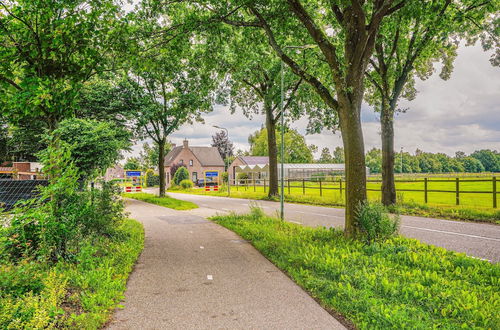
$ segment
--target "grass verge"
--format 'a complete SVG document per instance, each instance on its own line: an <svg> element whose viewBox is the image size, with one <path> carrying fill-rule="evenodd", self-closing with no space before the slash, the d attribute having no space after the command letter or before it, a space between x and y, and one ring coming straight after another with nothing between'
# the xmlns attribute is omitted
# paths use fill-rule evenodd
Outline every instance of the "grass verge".
<svg viewBox="0 0 500 330"><path fill-rule="evenodd" d="M179 200L168 196L162 197L157 196L153 194L145 193L123 193L122 195L123 197L135 199L150 203L169 208L177 210L188 210L198 208L198 206L192 202Z"/></svg>
<svg viewBox="0 0 500 330"><path fill-rule="evenodd" d="M112 237L92 237L82 242L72 262L62 261L51 265L33 260L24 259L16 265L0 263L0 329L32 329L55 328L98 329L106 323L114 309L123 297L128 277L144 245L144 234L142 225L135 220L127 219L118 227L116 235Z"/></svg>
<svg viewBox="0 0 500 330"><path fill-rule="evenodd" d="M239 215L217 216L212 219L250 241L256 248L327 308L339 313L362 329L376 328L380 329L395 328L422 329L437 328L448 329L469 328L500 329L500 266L440 248L421 243L417 240L400 237L392 238L382 243L368 245L344 238L342 230L303 227L264 216L262 212L254 209L250 215Z"/></svg>
<svg viewBox="0 0 500 330"><path fill-rule="evenodd" d="M459 220L497 224L500 224L500 210L489 208L478 208L463 206L452 206L442 205L422 204L411 202L405 202L392 208L391 211L401 214L406 215L441 218L453 220ZM344 204L342 199L305 195L285 194L285 202L321 206L343 208ZM269 199L266 193L262 192L244 191L237 191L231 190L231 197L236 198L277 201L279 200ZM200 189L177 189L168 190L170 191L180 193L202 195L207 195L219 197L227 197L227 191L211 192L206 192Z"/></svg>

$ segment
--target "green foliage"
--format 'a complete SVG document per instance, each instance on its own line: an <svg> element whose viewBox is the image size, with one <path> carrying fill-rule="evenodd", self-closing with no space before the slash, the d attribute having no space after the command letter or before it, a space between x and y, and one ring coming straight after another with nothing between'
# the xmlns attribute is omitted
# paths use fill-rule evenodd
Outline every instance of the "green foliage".
<svg viewBox="0 0 500 330"><path fill-rule="evenodd" d="M476 173L483 172L485 169L482 163L478 159L471 157L465 157L460 159L460 161L462 164L465 172L470 173Z"/></svg>
<svg viewBox="0 0 500 330"><path fill-rule="evenodd" d="M76 242L78 251L71 262L63 260L51 265L31 259L23 259L14 264L0 259L0 328L11 329L73 328L86 329L98 329L104 325L123 297L128 276L144 245L144 232L141 224L133 220L125 220L115 230L113 236L87 236L83 240Z"/></svg>
<svg viewBox="0 0 500 330"><path fill-rule="evenodd" d="M438 327L443 329L474 328L498 328L500 321L498 313L500 265L472 258L462 254L421 243L416 240L399 237L391 238L384 242L366 245L359 241L346 239L342 231L331 228L308 228L253 213L252 215L238 215L218 216L213 219L252 243L257 249L326 307L340 313L360 329L379 329L400 328L425 329Z"/></svg>
<svg viewBox="0 0 500 330"><path fill-rule="evenodd" d="M383 205L379 203L367 201L359 205L357 212L357 220L360 226L360 231L361 237L369 243L372 243L380 241L384 241L398 233L400 220L398 215L391 216Z"/></svg>
<svg viewBox="0 0 500 330"><path fill-rule="evenodd" d="M2 29L0 36L0 113L6 114L10 122L16 123L26 120L44 120L52 130L59 121L72 115L74 102L83 83L96 73L105 70L113 59L112 51L125 42L123 26L119 20L120 10L112 0L97 1L93 0L65 0L57 1L35 0L19 0L15 1L3 1L0 22Z"/></svg>
<svg viewBox="0 0 500 330"><path fill-rule="evenodd" d="M124 166L124 170L138 170L142 169L139 159L136 157L130 157L126 159L126 162Z"/></svg>
<svg viewBox="0 0 500 330"><path fill-rule="evenodd" d="M173 177L172 181L173 181L175 185L180 185L180 182L184 180L188 180L189 178L189 173L186 167L182 166L178 168Z"/></svg>
<svg viewBox="0 0 500 330"><path fill-rule="evenodd" d="M313 163L313 151L315 147L312 145L308 146L303 135L300 134L296 129L286 129L284 138L285 144L285 163ZM269 154L267 135L267 128L262 128L261 130L257 131L249 137L251 155L256 156L268 156ZM281 144L281 138L280 131L278 129L276 133L278 151ZM280 153L278 156L278 161L280 161Z"/></svg>
<svg viewBox="0 0 500 330"><path fill-rule="evenodd" d="M496 151L488 150L480 150L475 152L470 155L470 156L480 161L486 171L491 172L500 172L500 153Z"/></svg>
<svg viewBox="0 0 500 330"><path fill-rule="evenodd" d="M184 189L189 189L193 188L194 184L193 183L190 179L186 179L182 180L179 184L181 188L182 187Z"/></svg>
<svg viewBox="0 0 500 330"><path fill-rule="evenodd" d="M131 142L131 136L129 132L121 127L111 123L85 119L69 119L61 122L58 127L53 133L69 145L73 163L78 169L80 176L85 179L95 177L104 173L106 169L113 166L121 157L121 151L130 150Z"/></svg>
<svg viewBox="0 0 500 330"><path fill-rule="evenodd" d="M41 156L44 166L43 171L49 178L49 185L40 189L40 197L26 202L12 212L9 222L10 226L2 227L0 246L9 260L14 261L27 257L55 262L61 259L70 259L79 251L75 250L78 241L90 235L111 235L123 216L123 204L117 197L117 189L110 183L102 183L101 190L80 191L77 170L71 161L71 156L68 146L58 140L54 140L49 147ZM0 214L4 219L8 216Z"/></svg>
<svg viewBox="0 0 500 330"><path fill-rule="evenodd" d="M173 209L180 210L188 210L198 208L198 206L191 202L179 200L168 196L160 197L152 194L144 193L123 193L123 197L135 199L154 204Z"/></svg>
<svg viewBox="0 0 500 330"><path fill-rule="evenodd" d="M158 186L159 184L159 175L155 174L153 170L150 169L146 171L146 185L147 187L151 187Z"/></svg>

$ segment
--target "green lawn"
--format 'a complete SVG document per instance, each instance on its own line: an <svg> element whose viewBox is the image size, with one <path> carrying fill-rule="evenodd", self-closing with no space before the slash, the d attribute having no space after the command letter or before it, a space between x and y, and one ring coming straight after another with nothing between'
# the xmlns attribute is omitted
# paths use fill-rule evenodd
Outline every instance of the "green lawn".
<svg viewBox="0 0 500 330"><path fill-rule="evenodd" d="M79 329L100 329L107 321L124 296L127 279L144 245L144 234L142 225L135 220L127 219L121 224L113 237L96 237L88 238L81 242L72 260L51 264L34 260L24 259L15 265L10 262L0 262L0 329L51 329L56 328Z"/></svg>
<svg viewBox="0 0 500 330"><path fill-rule="evenodd" d="M234 215L213 217L214 221L234 231L246 240L250 240L255 247L327 308L338 312L361 329L430 329L434 328L449 329L467 328L500 329L500 266L440 248L421 243L416 240L398 237L373 245L365 245L361 242L345 239L341 230L303 227L263 216L261 211L254 209L250 215Z"/></svg>
<svg viewBox="0 0 500 330"><path fill-rule="evenodd" d="M168 196L162 197L157 196L153 194L145 193L123 193L122 195L123 197L135 199L162 206L165 207L177 210L188 210L198 208L198 206L191 202L179 200Z"/></svg>

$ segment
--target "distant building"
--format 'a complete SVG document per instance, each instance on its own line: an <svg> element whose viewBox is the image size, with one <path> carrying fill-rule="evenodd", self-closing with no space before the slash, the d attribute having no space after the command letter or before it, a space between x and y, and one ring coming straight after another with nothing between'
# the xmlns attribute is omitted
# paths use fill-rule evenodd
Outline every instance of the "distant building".
<svg viewBox="0 0 500 330"><path fill-rule="evenodd" d="M12 179L17 180L35 180L43 178L41 172L42 166L40 163L34 162L13 162L11 167L0 167L0 176L3 177Z"/></svg>
<svg viewBox="0 0 500 330"><path fill-rule="evenodd" d="M174 147L165 157L165 166L167 187L168 185L169 187L172 179L170 172L171 167L176 164L184 165L187 169L190 175L191 180L196 183L199 179L203 179L205 171L219 171L221 174L225 169L225 164L217 148L215 147L211 147L189 146L188 140L184 140L183 145Z"/></svg>
<svg viewBox="0 0 500 330"><path fill-rule="evenodd" d="M125 179L125 172L123 167L117 164L113 168L109 168L106 170L105 177L105 181L110 181L116 179Z"/></svg>
<svg viewBox="0 0 500 330"><path fill-rule="evenodd" d="M341 176L345 176L345 164L333 164L311 163L306 164L296 163L291 164L284 164L284 175L286 179L310 179L314 177ZM229 167L231 182L237 177L238 173L247 173L250 179L267 179L269 176L269 161L267 156L238 156ZM278 177L281 177L280 167L280 163L278 163ZM366 167L366 174L369 175L369 169Z"/></svg>

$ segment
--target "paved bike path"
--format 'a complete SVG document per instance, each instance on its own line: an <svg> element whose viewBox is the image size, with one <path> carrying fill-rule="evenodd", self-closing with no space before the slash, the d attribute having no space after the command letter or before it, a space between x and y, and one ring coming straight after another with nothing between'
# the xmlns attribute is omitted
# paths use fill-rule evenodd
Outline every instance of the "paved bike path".
<svg viewBox="0 0 500 330"><path fill-rule="evenodd" d="M145 247L129 280L122 309L117 310L108 328L115 329L287 329L344 329L343 325L324 310L321 306L248 243L232 232L197 215L196 211L177 211L134 200L127 200L127 209L133 218L143 222L145 230Z"/></svg>

